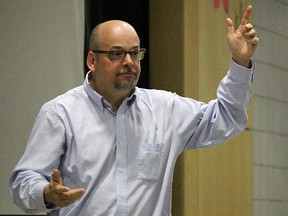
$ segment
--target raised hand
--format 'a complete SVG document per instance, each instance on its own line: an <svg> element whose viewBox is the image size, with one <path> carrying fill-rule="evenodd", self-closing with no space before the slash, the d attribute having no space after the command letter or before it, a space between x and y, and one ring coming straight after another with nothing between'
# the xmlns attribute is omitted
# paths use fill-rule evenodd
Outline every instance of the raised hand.
<svg viewBox="0 0 288 216"><path fill-rule="evenodd" d="M251 23L249 23L249 19L252 11L252 7L251 5L247 7L247 8L243 15L240 25L236 31L234 29L233 23L231 19L227 17L227 34L228 44L233 58L235 62L245 67L249 66L250 59L254 53L259 42L259 38L256 36L256 32Z"/></svg>
<svg viewBox="0 0 288 216"><path fill-rule="evenodd" d="M55 169L53 175L52 179L49 184L45 187L44 192L45 201L51 204L53 204L60 207L64 207L69 205L71 204L80 198L85 192L85 190L81 188L77 189L70 189L62 184L62 180L60 175L60 171L57 169Z"/></svg>

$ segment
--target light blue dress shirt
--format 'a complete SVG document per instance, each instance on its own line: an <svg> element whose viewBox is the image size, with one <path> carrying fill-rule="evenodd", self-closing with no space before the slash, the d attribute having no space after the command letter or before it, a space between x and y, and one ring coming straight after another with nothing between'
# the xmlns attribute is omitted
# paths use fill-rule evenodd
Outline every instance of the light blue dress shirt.
<svg viewBox="0 0 288 216"><path fill-rule="evenodd" d="M117 113L111 112L111 107L105 99L91 88L87 76L83 86L75 88L47 103L40 110L31 133L25 153L12 173L9 185L14 202L22 209L27 212L48 212L52 215L81 215L88 216L92 215L143 216L171 216L171 192L174 166L177 158L183 150L214 146L224 142L236 135L246 128L247 116L246 111L250 100L251 84L254 65L251 69L244 68L231 61L229 71L218 87L217 98L206 104L165 91L136 88L132 96L124 100ZM60 170L64 185L72 189L79 188L86 188L86 193L74 203L64 208L57 208L47 209L43 197L43 188L48 184L55 167Z"/></svg>

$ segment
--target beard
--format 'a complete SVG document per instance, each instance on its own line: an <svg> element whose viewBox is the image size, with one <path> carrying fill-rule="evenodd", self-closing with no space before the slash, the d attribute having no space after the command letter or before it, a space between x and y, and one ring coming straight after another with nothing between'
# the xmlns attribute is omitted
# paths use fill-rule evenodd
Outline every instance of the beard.
<svg viewBox="0 0 288 216"><path fill-rule="evenodd" d="M114 82L114 87L119 90L129 90L129 91L133 90L136 86L138 82L139 77L135 69L130 67L127 67L117 73L116 76L116 78ZM131 76L119 78L122 74L131 74Z"/></svg>
<svg viewBox="0 0 288 216"><path fill-rule="evenodd" d="M136 86L138 82L138 80L136 80L133 82L126 82L128 83L118 82L117 79L114 83L114 87L119 90L129 90L129 91L133 90Z"/></svg>

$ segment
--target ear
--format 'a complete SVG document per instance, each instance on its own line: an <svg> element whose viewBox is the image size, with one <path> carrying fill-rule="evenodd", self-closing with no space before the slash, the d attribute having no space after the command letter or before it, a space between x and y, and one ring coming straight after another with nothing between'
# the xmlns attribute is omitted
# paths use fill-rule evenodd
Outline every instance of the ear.
<svg viewBox="0 0 288 216"><path fill-rule="evenodd" d="M91 51L89 51L87 56L86 63L88 68L92 71L96 70L95 69L95 65L96 61L94 53Z"/></svg>

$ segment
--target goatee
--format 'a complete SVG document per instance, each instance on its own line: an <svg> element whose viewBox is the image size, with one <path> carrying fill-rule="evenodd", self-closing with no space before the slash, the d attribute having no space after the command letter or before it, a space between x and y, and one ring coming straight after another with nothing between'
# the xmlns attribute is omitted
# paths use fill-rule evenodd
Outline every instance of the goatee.
<svg viewBox="0 0 288 216"><path fill-rule="evenodd" d="M116 77L116 80L114 82L114 86L116 89L123 90L133 90L137 84L138 82L138 78L131 80L131 78L128 78L124 81L118 80ZM133 74L136 78L137 74L137 73L135 69L130 67L127 67L117 73L116 76L119 76L123 74Z"/></svg>

